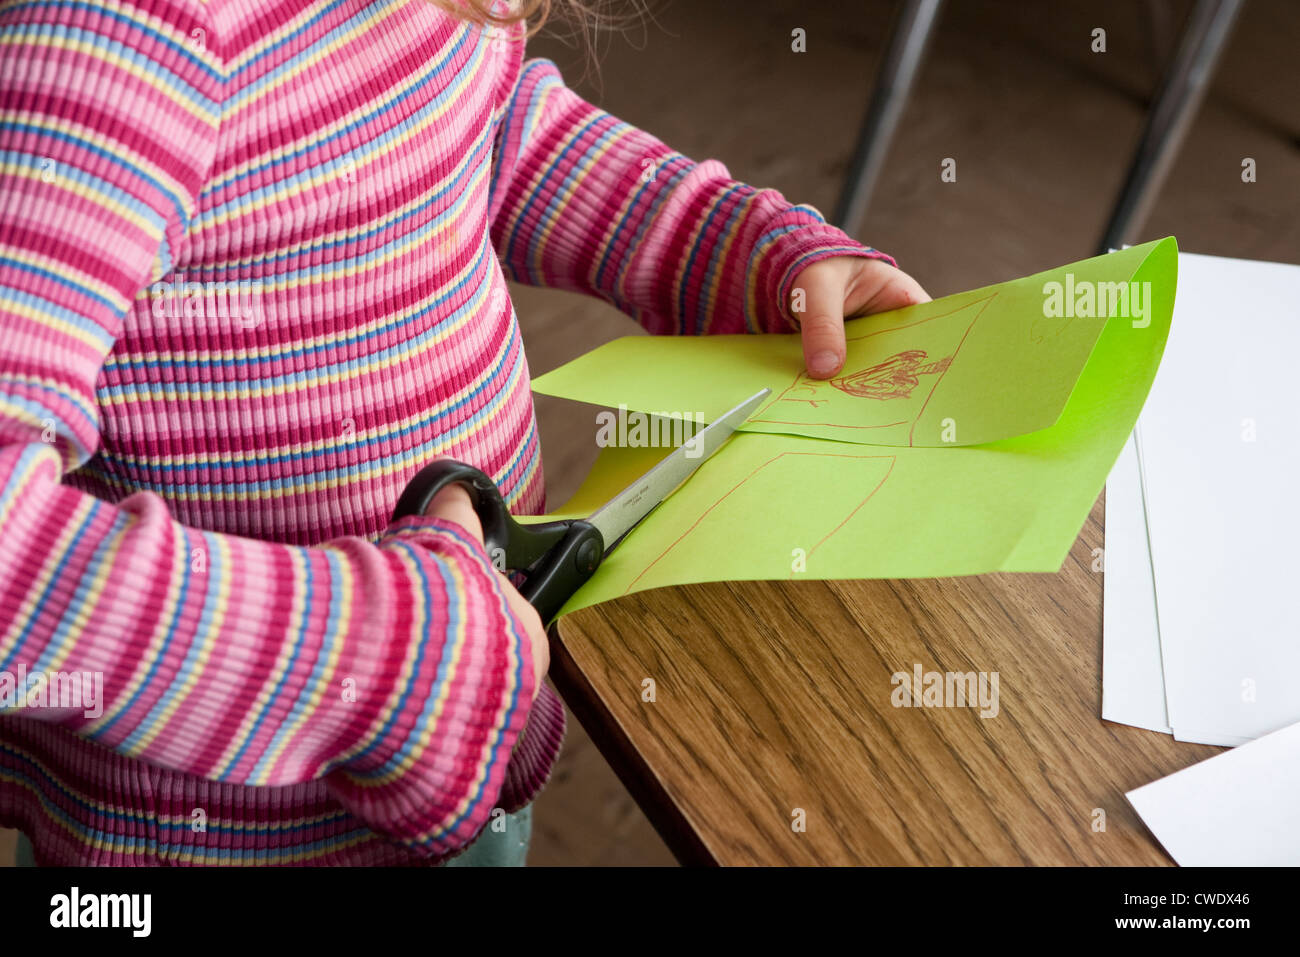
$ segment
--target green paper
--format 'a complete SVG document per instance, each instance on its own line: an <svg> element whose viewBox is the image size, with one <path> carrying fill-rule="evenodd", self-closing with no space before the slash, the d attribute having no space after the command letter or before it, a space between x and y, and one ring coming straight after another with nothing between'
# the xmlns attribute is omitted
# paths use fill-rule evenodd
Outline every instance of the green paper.
<svg viewBox="0 0 1300 957"><path fill-rule="evenodd" d="M613 341L534 381L534 389L541 393L646 413L678 413L710 421L762 387L772 389L773 397L742 427L745 431L792 434L864 444L897 447L940 447L982 444L1047 428L1057 422L1107 320L1090 314L1109 312L1113 296L1129 293L1135 273L1157 244L1153 242L1031 276L903 309L846 321L847 359L841 374L826 382L806 376L799 336L627 337ZM1045 284L1060 282L1059 315L1045 316Z"/></svg>
<svg viewBox="0 0 1300 957"><path fill-rule="evenodd" d="M1111 255L1141 253L1141 263L1127 270L1135 282L1150 282L1153 301L1148 324L1136 329L1128 317L1107 320L1054 425L980 446L890 448L791 434L738 433L622 542L564 608L561 614L647 588L718 580L940 577L1001 571L1054 572L1060 568L1138 416L1156 372L1167 337L1176 288L1177 248L1173 238ZM565 507L547 518L584 517L664 456L664 449L611 448L604 450L583 487ZM732 406L750 387L731 380L723 405ZM654 408L672 400L671 386L646 398ZM1009 354L1027 339L1010 324ZM715 372L728 380L734 371L725 362ZM1031 325L1039 318L1027 307L1021 323Z"/></svg>

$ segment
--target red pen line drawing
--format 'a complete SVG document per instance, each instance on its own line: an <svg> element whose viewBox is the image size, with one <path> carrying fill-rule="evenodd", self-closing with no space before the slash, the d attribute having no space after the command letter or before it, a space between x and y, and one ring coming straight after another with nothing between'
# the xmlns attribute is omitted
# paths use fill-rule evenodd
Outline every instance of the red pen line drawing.
<svg viewBox="0 0 1300 957"><path fill-rule="evenodd" d="M907 446L914 445L915 429L930 401L957 357L975 325L999 293L993 293L982 299L975 299L944 313L894 327L851 337L848 342L857 342L918 327L958 314L975 306L980 306L950 355L916 367L911 375L933 375L934 379L929 391L911 423ZM857 425L826 421L794 421L782 418L767 418L779 409L779 403L800 402L816 409L827 403L827 399L801 399L792 394L798 391L815 391L815 387L809 386L804 373L800 372L786 389L769 400L750 421L754 423L789 426L810 425L859 431L890 428L907 423L907 419L884 423ZM876 371L882 379L875 390L882 392L888 389L889 364L903 357L902 364L909 364L913 355L920 359L929 358L925 350L904 350L868 369L832 380L830 384L841 394L880 399L912 397L912 391L922 383L916 378L905 391L896 383L893 387L893 394L872 394L872 385L860 381Z"/></svg>
<svg viewBox="0 0 1300 957"><path fill-rule="evenodd" d="M889 460L885 473L867 495L851 509L840 522L818 541L808 552L809 557L842 528L863 508L888 480L896 463L896 455L855 455L843 453L822 453L782 452L754 468L748 475L717 499L676 539L636 575L628 585L623 594L629 594L637 582L704 522L710 514L743 486L765 469L777 461L788 457L815 458L846 458L860 460Z"/></svg>
<svg viewBox="0 0 1300 957"><path fill-rule="evenodd" d="M920 383L919 375L943 374L951 364L952 356L921 364L929 355L923 350L906 350L864 370L830 380L830 384L841 391L855 396L885 401L910 397L911 393Z"/></svg>

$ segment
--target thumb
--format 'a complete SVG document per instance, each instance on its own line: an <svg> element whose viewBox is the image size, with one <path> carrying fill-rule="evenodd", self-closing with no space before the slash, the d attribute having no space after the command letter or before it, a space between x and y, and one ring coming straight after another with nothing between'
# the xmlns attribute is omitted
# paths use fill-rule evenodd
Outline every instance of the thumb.
<svg viewBox="0 0 1300 957"><path fill-rule="evenodd" d="M840 371L845 360L845 335L842 319L823 313L815 313L805 318L802 324L802 342L806 369L813 378L828 379Z"/></svg>
<svg viewBox="0 0 1300 957"><path fill-rule="evenodd" d="M844 301L842 288L830 289L826 283L810 283L806 289L806 311L800 318L800 328L805 367L812 378L827 379L839 372L845 361L846 344L843 320Z"/></svg>

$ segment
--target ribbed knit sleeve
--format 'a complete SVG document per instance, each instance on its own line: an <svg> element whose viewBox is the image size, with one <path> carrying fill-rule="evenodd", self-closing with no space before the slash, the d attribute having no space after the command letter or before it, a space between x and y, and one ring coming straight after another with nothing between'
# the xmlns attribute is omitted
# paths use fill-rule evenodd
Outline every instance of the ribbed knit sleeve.
<svg viewBox="0 0 1300 957"><path fill-rule="evenodd" d="M554 63L538 58L522 64L502 100L490 210L494 243L510 277L526 284L564 288L599 296L635 318L651 333L687 334L794 331L797 327L788 308L794 279L804 267L822 258L846 255L893 260L828 225L814 207L789 204L777 190L757 189L734 180L718 160L694 162L648 134L587 103L565 85Z"/></svg>
<svg viewBox="0 0 1300 957"><path fill-rule="evenodd" d="M308 549L213 533L176 523L160 496L140 491L112 505L60 482L68 471L87 461L101 443L94 385L131 303L150 280L166 273L192 218L220 130L223 80L220 41L201 4L139 0L134 4L10 4L0 11L0 672L93 673L103 676L102 715L28 706L24 718L56 722L126 755L219 782L276 787L323 778L345 807L373 829L430 857L453 852L480 831L507 780L507 761L527 718L534 685L530 646L482 546L453 524L413 518L396 524L376 543L349 537Z"/></svg>

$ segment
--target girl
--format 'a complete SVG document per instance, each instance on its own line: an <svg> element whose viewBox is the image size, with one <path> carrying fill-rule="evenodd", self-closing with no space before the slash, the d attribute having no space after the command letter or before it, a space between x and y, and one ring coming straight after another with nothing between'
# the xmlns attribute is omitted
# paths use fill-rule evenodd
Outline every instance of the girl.
<svg viewBox="0 0 1300 957"><path fill-rule="evenodd" d="M491 474L515 512L543 510L543 486L528 375L505 278L586 292L616 304L654 333L801 332L810 374L831 377L844 360L843 316L888 309L927 298L891 261L824 223L816 211L734 181L718 161L694 162L578 98L547 60L524 62L524 19L546 11L487 0L64 0L7 4L0 11L0 692L0 825L23 830L41 864L427 864L448 859L476 840L486 860L518 860L528 821L509 821L543 786L563 735L563 708L544 682L548 644L538 616L490 563L465 493L449 490L424 517L387 522L405 482L433 456L455 456ZM797 318L789 307L796 287L808 309Z"/></svg>

